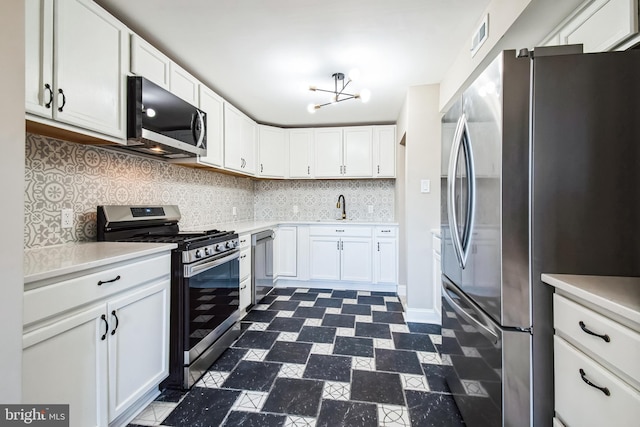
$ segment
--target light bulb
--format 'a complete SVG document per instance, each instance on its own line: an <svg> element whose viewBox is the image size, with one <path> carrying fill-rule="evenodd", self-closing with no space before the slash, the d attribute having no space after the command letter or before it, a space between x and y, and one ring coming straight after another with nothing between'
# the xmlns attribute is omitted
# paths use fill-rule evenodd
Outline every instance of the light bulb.
<svg viewBox="0 0 640 427"><path fill-rule="evenodd" d="M307 111L312 114L315 113L316 109L317 109L316 104L310 103L307 107Z"/></svg>
<svg viewBox="0 0 640 427"><path fill-rule="evenodd" d="M151 108L147 108L145 112L148 117L151 118L155 117L156 115L156 114L155 110Z"/></svg>
<svg viewBox="0 0 640 427"><path fill-rule="evenodd" d="M365 103L369 101L371 97L371 93L370 90L366 89L362 89L360 92L359 97L363 103Z"/></svg>
<svg viewBox="0 0 640 427"><path fill-rule="evenodd" d="M355 69L350 70L348 76L351 81L357 81L360 77L360 72L357 68L353 68Z"/></svg>

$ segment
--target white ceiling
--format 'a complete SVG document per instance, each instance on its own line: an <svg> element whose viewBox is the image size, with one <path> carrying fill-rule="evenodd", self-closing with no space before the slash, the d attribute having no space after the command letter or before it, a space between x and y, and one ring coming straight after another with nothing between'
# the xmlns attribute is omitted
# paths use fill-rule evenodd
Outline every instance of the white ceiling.
<svg viewBox="0 0 640 427"><path fill-rule="evenodd" d="M489 0L192 0L95 0L102 6L221 95L258 122L286 126L311 126L337 124L394 123L398 117L408 86L439 83L457 54L470 43L470 38ZM326 103L331 95L308 91L309 84L333 90L332 74L336 72L348 73L351 68L360 69L361 81L350 85L355 92L367 87L373 95L367 104L351 100L328 106L309 115L306 108L309 103Z"/></svg>

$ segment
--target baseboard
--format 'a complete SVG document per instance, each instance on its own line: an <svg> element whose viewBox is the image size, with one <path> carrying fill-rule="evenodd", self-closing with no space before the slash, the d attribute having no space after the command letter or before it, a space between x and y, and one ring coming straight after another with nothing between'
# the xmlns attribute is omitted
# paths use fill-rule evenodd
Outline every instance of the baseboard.
<svg viewBox="0 0 640 427"><path fill-rule="evenodd" d="M398 285L397 287L398 291L397 292L399 296L405 296L407 295L406 291L407 289L406 285Z"/></svg>
<svg viewBox="0 0 640 427"><path fill-rule="evenodd" d="M412 308L408 307L406 311L406 322L427 323L436 324L441 325L441 315L434 309L424 309Z"/></svg>
<svg viewBox="0 0 640 427"><path fill-rule="evenodd" d="M352 282L316 281L318 280L311 281L291 279L278 278L273 285L276 287L291 287L310 288L314 289L323 288L339 290L356 290L369 291L392 292L397 293L397 285L393 284L380 284L366 283Z"/></svg>

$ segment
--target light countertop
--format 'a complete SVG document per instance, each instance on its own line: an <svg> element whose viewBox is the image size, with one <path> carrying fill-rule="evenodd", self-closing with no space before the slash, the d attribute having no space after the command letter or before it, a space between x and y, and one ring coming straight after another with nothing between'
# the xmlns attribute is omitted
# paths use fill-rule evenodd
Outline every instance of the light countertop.
<svg viewBox="0 0 640 427"><path fill-rule="evenodd" d="M180 231L190 231L214 229L225 230L227 231L232 230L239 234L250 233L254 233L258 232L281 225L291 225L295 226L304 225L330 225L353 226L359 226L363 225L372 226L398 226L398 223L388 222L339 220L331 221L320 220L318 221L252 221L212 224L185 229Z"/></svg>
<svg viewBox="0 0 640 427"><path fill-rule="evenodd" d="M73 243L29 249L24 251L24 285L35 282L56 277L135 258L169 251L175 248L177 244L154 243L85 242L81 243Z"/></svg>
<svg viewBox="0 0 640 427"><path fill-rule="evenodd" d="M569 294L601 307L634 323L640 325L640 277L621 277L553 274L542 274L542 281L554 287L563 293Z"/></svg>

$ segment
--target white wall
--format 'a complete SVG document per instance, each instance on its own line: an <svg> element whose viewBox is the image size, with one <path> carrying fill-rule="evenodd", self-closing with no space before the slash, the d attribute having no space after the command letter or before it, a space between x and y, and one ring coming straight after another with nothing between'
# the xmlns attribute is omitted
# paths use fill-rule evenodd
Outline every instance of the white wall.
<svg viewBox="0 0 640 427"><path fill-rule="evenodd" d="M0 180L3 184L2 195L2 211L3 237L0 249L0 270L2 274L0 285L0 400L4 404L21 402L21 396L23 269L24 183L25 124L24 97L24 0L3 0L0 6L0 55L2 66L3 90L0 105L0 144L2 151L0 158Z"/></svg>
<svg viewBox="0 0 640 427"><path fill-rule="evenodd" d="M440 154L441 150L439 100L439 84L409 87L403 108L397 122L397 129L400 136L406 131L406 143L404 159L404 175L397 178L404 181L404 216L400 227L405 229L404 240L399 243L405 247L405 256L399 260L405 263L407 291L407 320L414 321L441 323L435 307L440 301L434 301L434 286L440 285L432 283L432 240L431 229L440 227ZM431 181L431 193L421 193L421 182L424 178Z"/></svg>
<svg viewBox="0 0 640 427"><path fill-rule="evenodd" d="M449 68L440 84L440 96L439 103L440 111L445 112L456 98L495 57L500 50L511 49L532 48L539 44L556 26L585 0L493 0L487 7L478 22L478 26L487 13L489 14L489 29L487 39L472 59L469 48L472 34L468 36L469 43L463 46L453 63Z"/></svg>

